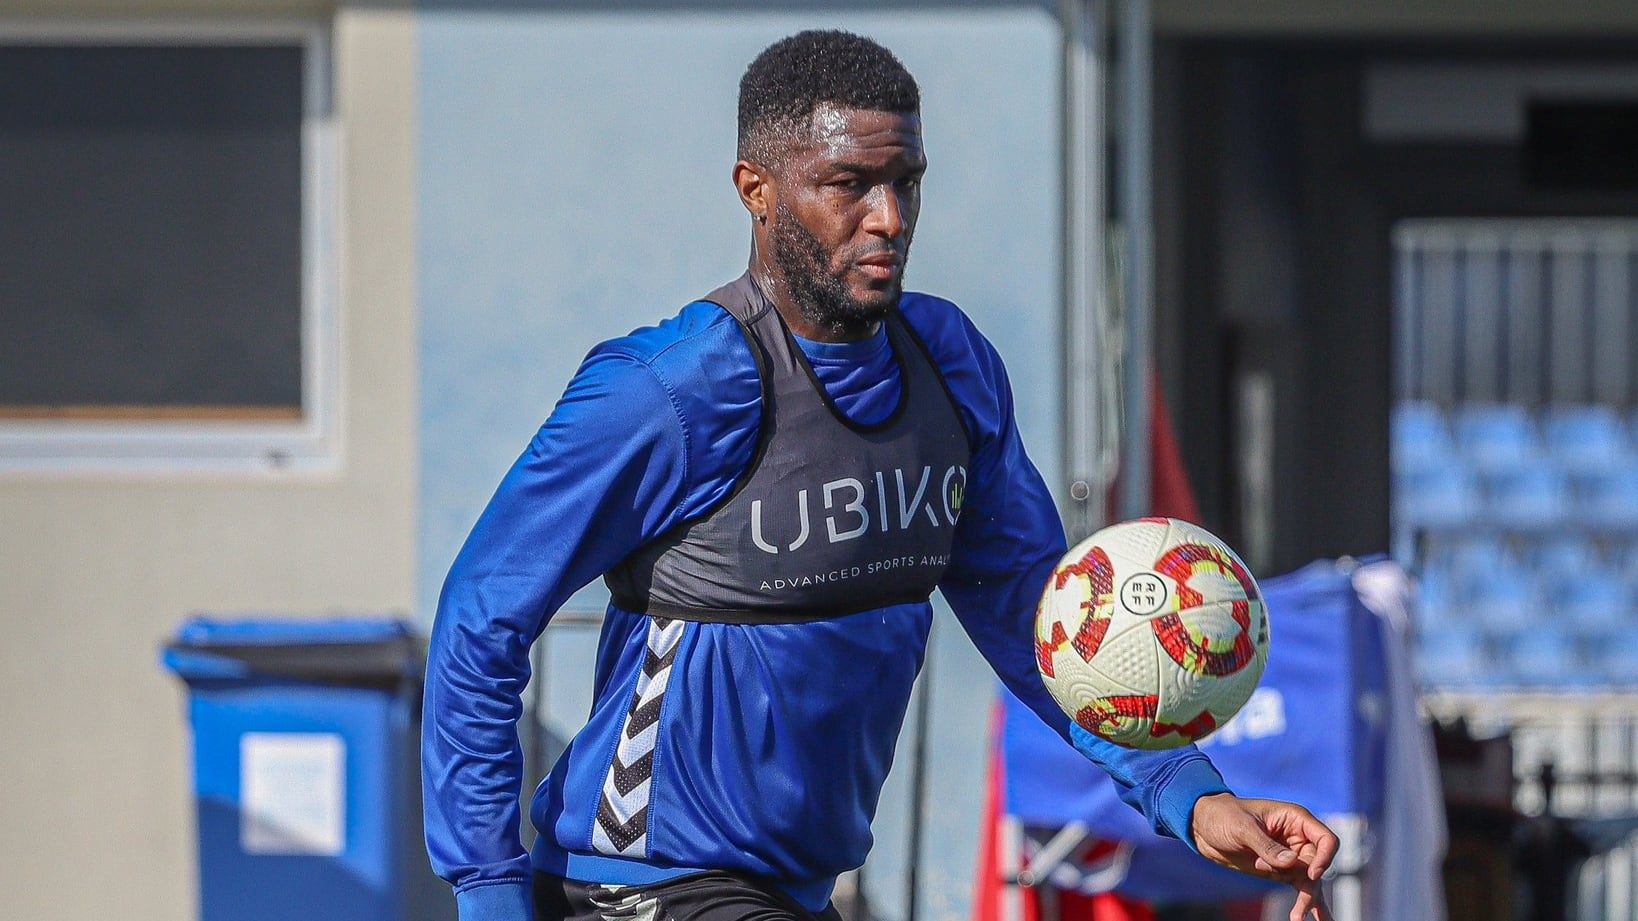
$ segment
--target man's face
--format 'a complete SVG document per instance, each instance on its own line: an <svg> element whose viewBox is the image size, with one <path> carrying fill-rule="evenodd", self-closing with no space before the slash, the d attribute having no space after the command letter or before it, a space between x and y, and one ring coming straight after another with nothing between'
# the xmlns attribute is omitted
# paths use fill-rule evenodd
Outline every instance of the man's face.
<svg viewBox="0 0 1638 921"><path fill-rule="evenodd" d="M777 171L777 199L767 227L772 258L796 304L809 322L830 334L849 337L865 332L898 301L909 248L919 211L921 177L926 167L918 116L825 105L815 109L810 134L796 143Z"/></svg>

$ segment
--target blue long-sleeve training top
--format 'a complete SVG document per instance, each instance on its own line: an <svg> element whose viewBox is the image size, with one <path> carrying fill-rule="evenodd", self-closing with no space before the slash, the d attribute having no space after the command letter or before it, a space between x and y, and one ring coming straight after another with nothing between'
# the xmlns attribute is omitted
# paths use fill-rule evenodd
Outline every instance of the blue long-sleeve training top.
<svg viewBox="0 0 1638 921"><path fill-rule="evenodd" d="M532 643L565 599L644 544L719 504L746 469L757 445L762 396L757 365L736 321L717 305L699 300L658 325L600 344L588 355L548 419L502 481L454 563L442 591L430 645L424 706L423 777L427 844L435 870L455 887L462 921L526 921L532 869L599 883L643 884L706 868L737 871L769 879L813 910L824 907L837 874L862 864L871 844L870 825L925 649L933 608L923 601L811 622L780 624L676 622L664 634L665 669L656 668L650 618L610 606L599 638L591 715L532 798L531 818L540 833L531 856L518 835L522 757L516 732ZM998 353L953 303L927 295L905 293L899 308L943 375L973 449L962 511L939 591L1006 687L1112 777L1156 830L1189 841L1189 818L1196 798L1227 789L1207 758L1192 746L1163 752L1125 750L1086 733L1058 710L1037 675L1031 639L1034 610L1049 572L1067 548L1055 507L1016 430L1010 385ZM898 402L899 370L884 332L849 344L798 341L816 379L843 413L863 424L885 417ZM598 835L598 812L628 709L658 681L666 683L642 773L620 778L620 792L642 799L643 857L616 856Z"/></svg>

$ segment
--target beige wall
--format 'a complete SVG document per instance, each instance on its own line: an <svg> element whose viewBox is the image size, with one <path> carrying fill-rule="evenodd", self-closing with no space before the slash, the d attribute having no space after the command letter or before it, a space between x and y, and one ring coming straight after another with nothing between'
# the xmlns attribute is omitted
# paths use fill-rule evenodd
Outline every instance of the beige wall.
<svg viewBox="0 0 1638 921"><path fill-rule="evenodd" d="M158 647L190 611L265 611L320 614L332 611L408 612L413 587L415 458L414 219L415 63L413 14L375 6L334 15L334 74L341 153L340 196L342 466L326 477L263 475L100 477L8 474L0 477L0 617L5 618L0 673L0 915L9 919L99 918L142 921L195 918L194 835L184 689L155 662ZM113 7L124 17L154 10L249 9L257 13L311 13L319 3L123 3ZM0 18L99 7L90 3L11 3L0 0Z"/></svg>

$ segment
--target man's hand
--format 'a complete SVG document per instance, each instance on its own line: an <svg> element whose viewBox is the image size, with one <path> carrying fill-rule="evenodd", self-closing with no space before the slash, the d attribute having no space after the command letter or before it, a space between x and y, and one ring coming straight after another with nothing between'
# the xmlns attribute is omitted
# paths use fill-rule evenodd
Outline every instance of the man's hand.
<svg viewBox="0 0 1638 921"><path fill-rule="evenodd" d="M1197 799L1191 818L1191 829L1199 853L1218 864L1256 876L1288 883L1298 892L1289 921L1301 921L1312 912L1313 921L1334 921L1322 897L1319 880L1337 852L1338 840L1333 832L1301 806L1272 800L1244 799L1222 792Z"/></svg>

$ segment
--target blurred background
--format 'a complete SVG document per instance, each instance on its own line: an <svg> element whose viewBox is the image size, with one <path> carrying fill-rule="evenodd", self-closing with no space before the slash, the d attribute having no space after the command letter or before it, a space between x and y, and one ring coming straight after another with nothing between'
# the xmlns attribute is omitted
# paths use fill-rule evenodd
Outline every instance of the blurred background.
<svg viewBox="0 0 1638 921"><path fill-rule="evenodd" d="M1403 778L1383 753L1364 768L1354 750L1415 742L1437 756L1430 838L1396 854L1440 870L1450 918L1635 918L1638 709L1638 10L1630 0L1153 0L796 2L523 0L0 0L0 606L10 637L0 652L0 915L10 918L259 919L255 905L209 893L261 885L253 834L211 864L206 800L336 787L309 804L321 833L362 787L397 789L413 734L414 683L319 676L382 697L396 733L345 764L326 746L206 746L202 733L244 730L207 721L200 706L260 685L252 666L158 655L162 645L245 644L233 631L180 633L187 617L324 625L373 617L425 632L444 572L478 512L592 343L658 319L742 270L748 234L729 183L738 75L769 41L806 27L848 27L890 46L922 83L929 169L910 285L962 303L1009 361L1022 429L1075 537L1179 495L1264 578L1387 561L1412 593L1370 647L1403 645L1409 667L1337 668L1350 713L1377 713L1392 689L1411 695L1397 737L1372 717L1328 746L1362 794L1346 810L1355 876L1384 865L1382 793ZM1030 846L979 856L981 839L1014 837L1006 796L987 810L996 690L954 622L942 622L880 815L876 850L854 886L881 919L982 917L983 884L1017 897ZM535 773L586 712L600 585L581 593L540 647L526 730ZM365 889L411 889L418 832L383 829ZM1254 911L1169 894L1126 909L1181 919ZM304 838L311 861L360 859L340 833ZM1394 660L1341 639L1319 649L1339 663ZM438 906L393 897L377 917L442 917ZM1063 915L1046 882L1020 911ZM1398 918L1368 897L1346 902L1352 917ZM251 638L334 645L329 629ZM382 815L413 814L408 792L387 796Z"/></svg>

